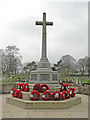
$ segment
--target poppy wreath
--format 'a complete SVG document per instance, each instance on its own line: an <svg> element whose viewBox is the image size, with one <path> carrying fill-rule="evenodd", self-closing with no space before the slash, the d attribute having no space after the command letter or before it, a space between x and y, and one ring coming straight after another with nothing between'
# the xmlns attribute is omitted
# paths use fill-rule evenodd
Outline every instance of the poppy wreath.
<svg viewBox="0 0 90 120"><path fill-rule="evenodd" d="M58 83L60 84L60 89L62 84L63 86L63 82Z"/></svg>
<svg viewBox="0 0 90 120"><path fill-rule="evenodd" d="M66 93L66 97L68 100L71 96L70 91L69 89Z"/></svg>
<svg viewBox="0 0 90 120"><path fill-rule="evenodd" d="M49 90L49 86L46 84L42 84L41 87L41 91L42 93L48 90Z"/></svg>
<svg viewBox="0 0 90 120"><path fill-rule="evenodd" d="M24 91L24 83L21 83L21 91Z"/></svg>
<svg viewBox="0 0 90 120"><path fill-rule="evenodd" d="M40 93L39 92L35 90L36 91L32 91L29 97L31 100L39 100L40 96Z"/></svg>
<svg viewBox="0 0 90 120"><path fill-rule="evenodd" d="M10 92L12 96L13 92L13 87Z"/></svg>
<svg viewBox="0 0 90 120"><path fill-rule="evenodd" d="M74 97L76 93L76 92L75 88L71 88L71 97Z"/></svg>
<svg viewBox="0 0 90 120"><path fill-rule="evenodd" d="M52 95L54 101L55 100L60 100L62 96L60 92L58 91L54 91Z"/></svg>
<svg viewBox="0 0 90 120"><path fill-rule="evenodd" d="M70 85L71 84L67 83L65 85L67 91L70 90Z"/></svg>
<svg viewBox="0 0 90 120"><path fill-rule="evenodd" d="M39 83L38 83L33 86L33 90L35 90L39 92L41 91L41 87Z"/></svg>
<svg viewBox="0 0 90 120"><path fill-rule="evenodd" d="M61 85L63 85L63 82L58 83Z"/></svg>
<svg viewBox="0 0 90 120"><path fill-rule="evenodd" d="M24 90L25 92L29 92L29 87L28 83L25 83L24 86Z"/></svg>
<svg viewBox="0 0 90 120"><path fill-rule="evenodd" d="M17 89L13 89L12 97L13 95L13 97L17 97L16 90L17 92Z"/></svg>
<svg viewBox="0 0 90 120"><path fill-rule="evenodd" d="M66 90L66 85L61 82L60 85L61 83L60 92L64 92L62 91Z"/></svg>
<svg viewBox="0 0 90 120"><path fill-rule="evenodd" d="M17 98L22 98L22 94L21 90L18 89L16 92Z"/></svg>
<svg viewBox="0 0 90 120"><path fill-rule="evenodd" d="M65 90L62 92L62 98L60 99L65 100L67 95L67 94Z"/></svg>
<svg viewBox="0 0 90 120"><path fill-rule="evenodd" d="M21 89L21 83L18 83L18 89L22 90Z"/></svg>
<svg viewBox="0 0 90 120"><path fill-rule="evenodd" d="M52 96L50 91L44 91L42 94L42 99L45 100L51 100L51 96Z"/></svg>

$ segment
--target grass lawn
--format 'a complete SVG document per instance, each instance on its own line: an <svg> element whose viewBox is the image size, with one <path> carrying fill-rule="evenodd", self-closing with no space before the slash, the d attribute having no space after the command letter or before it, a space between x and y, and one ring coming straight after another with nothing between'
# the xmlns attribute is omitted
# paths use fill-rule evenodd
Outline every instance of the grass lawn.
<svg viewBox="0 0 90 120"><path fill-rule="evenodd" d="M72 82L72 78L74 80L78 79L80 84L80 79L82 83L88 83L89 81L87 77L84 77L80 76L78 77L69 77L69 80L68 79L68 77L63 77L61 80L68 82L69 81L70 82Z"/></svg>
<svg viewBox="0 0 90 120"><path fill-rule="evenodd" d="M1 78L3 78L1 82L0 80L0 84L4 84L8 83L15 82L19 81L19 77L21 81L25 81L26 78L27 80L31 77L28 75L22 75L24 76L20 75L22 76L13 76L9 78L8 76L4 76Z"/></svg>
<svg viewBox="0 0 90 120"><path fill-rule="evenodd" d="M29 81L30 77L30 75L25 75L15 76L11 76L10 78L6 75L1 78L3 78L1 82L0 80L0 84L4 84L8 83L15 82L19 81L19 77L21 81L25 81L25 79ZM87 77L84 77L80 76L78 77L69 77L69 82L72 82L72 78L73 80L78 79L80 83L80 78L82 82L83 83L88 83L89 81ZM68 77L63 77L62 79L60 78L62 80L68 82Z"/></svg>
<svg viewBox="0 0 90 120"><path fill-rule="evenodd" d="M89 83L88 79L84 79L83 78L82 83Z"/></svg>

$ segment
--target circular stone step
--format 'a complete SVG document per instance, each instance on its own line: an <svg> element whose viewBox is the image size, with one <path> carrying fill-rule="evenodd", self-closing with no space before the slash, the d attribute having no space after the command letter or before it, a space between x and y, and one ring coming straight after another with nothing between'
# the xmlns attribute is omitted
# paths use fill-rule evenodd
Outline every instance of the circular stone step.
<svg viewBox="0 0 90 120"><path fill-rule="evenodd" d="M49 87L49 91L52 92L56 91L60 91L60 87ZM33 87L29 87L29 90L30 92L33 91Z"/></svg>
<svg viewBox="0 0 90 120"><path fill-rule="evenodd" d="M57 109L68 108L73 106L79 103L81 103L81 96L80 98L77 94L74 98L67 99L65 100L55 101L51 100L49 101L45 101L41 100L40 102L40 100L36 101L33 101L21 99L11 97L11 95L6 98L6 103L15 105L22 108L27 109Z"/></svg>

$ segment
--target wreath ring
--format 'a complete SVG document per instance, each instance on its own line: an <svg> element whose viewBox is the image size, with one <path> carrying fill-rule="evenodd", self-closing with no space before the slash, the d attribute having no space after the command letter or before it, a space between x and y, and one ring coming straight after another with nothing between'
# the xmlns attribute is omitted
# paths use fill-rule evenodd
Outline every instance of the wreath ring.
<svg viewBox="0 0 90 120"><path fill-rule="evenodd" d="M21 90L17 90L16 92L17 98L22 98L22 94Z"/></svg>
<svg viewBox="0 0 90 120"><path fill-rule="evenodd" d="M51 100L51 96L52 96L50 91L46 91L42 93L42 99L45 100Z"/></svg>
<svg viewBox="0 0 90 120"><path fill-rule="evenodd" d="M49 86L46 84L42 84L41 87L41 92L43 92L47 90L49 90ZM45 89L44 90L44 88L45 88Z"/></svg>
<svg viewBox="0 0 90 120"><path fill-rule="evenodd" d="M52 95L53 96L53 100L60 100L62 95L61 94L59 91L54 91Z"/></svg>
<svg viewBox="0 0 90 120"><path fill-rule="evenodd" d="M31 100L39 100L40 96L40 93L38 91L34 90L35 91L32 91L29 97Z"/></svg>

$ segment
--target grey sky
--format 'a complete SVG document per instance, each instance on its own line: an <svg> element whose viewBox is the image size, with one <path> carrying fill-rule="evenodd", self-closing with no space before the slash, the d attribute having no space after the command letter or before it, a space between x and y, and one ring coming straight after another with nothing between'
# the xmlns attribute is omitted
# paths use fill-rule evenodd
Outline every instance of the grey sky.
<svg viewBox="0 0 90 120"><path fill-rule="evenodd" d="M20 50L20 52L23 57L22 62L31 62L32 60L37 61L39 61L41 54L42 32L42 28L41 26L37 26L35 25L35 21L41 21L42 19L43 12L46 12L47 21L51 21L53 22L53 26L47 26L47 42L48 54L48 58L51 63L57 62L64 55L69 54L73 56L74 58L78 59L84 57L88 55L88 1L84 2L76 2L78 3L72 2L63 2L65 3L59 2L52 1L50 2L41 2L33 0L0 0L0 48L5 49L6 46L11 45L16 45Z"/></svg>

